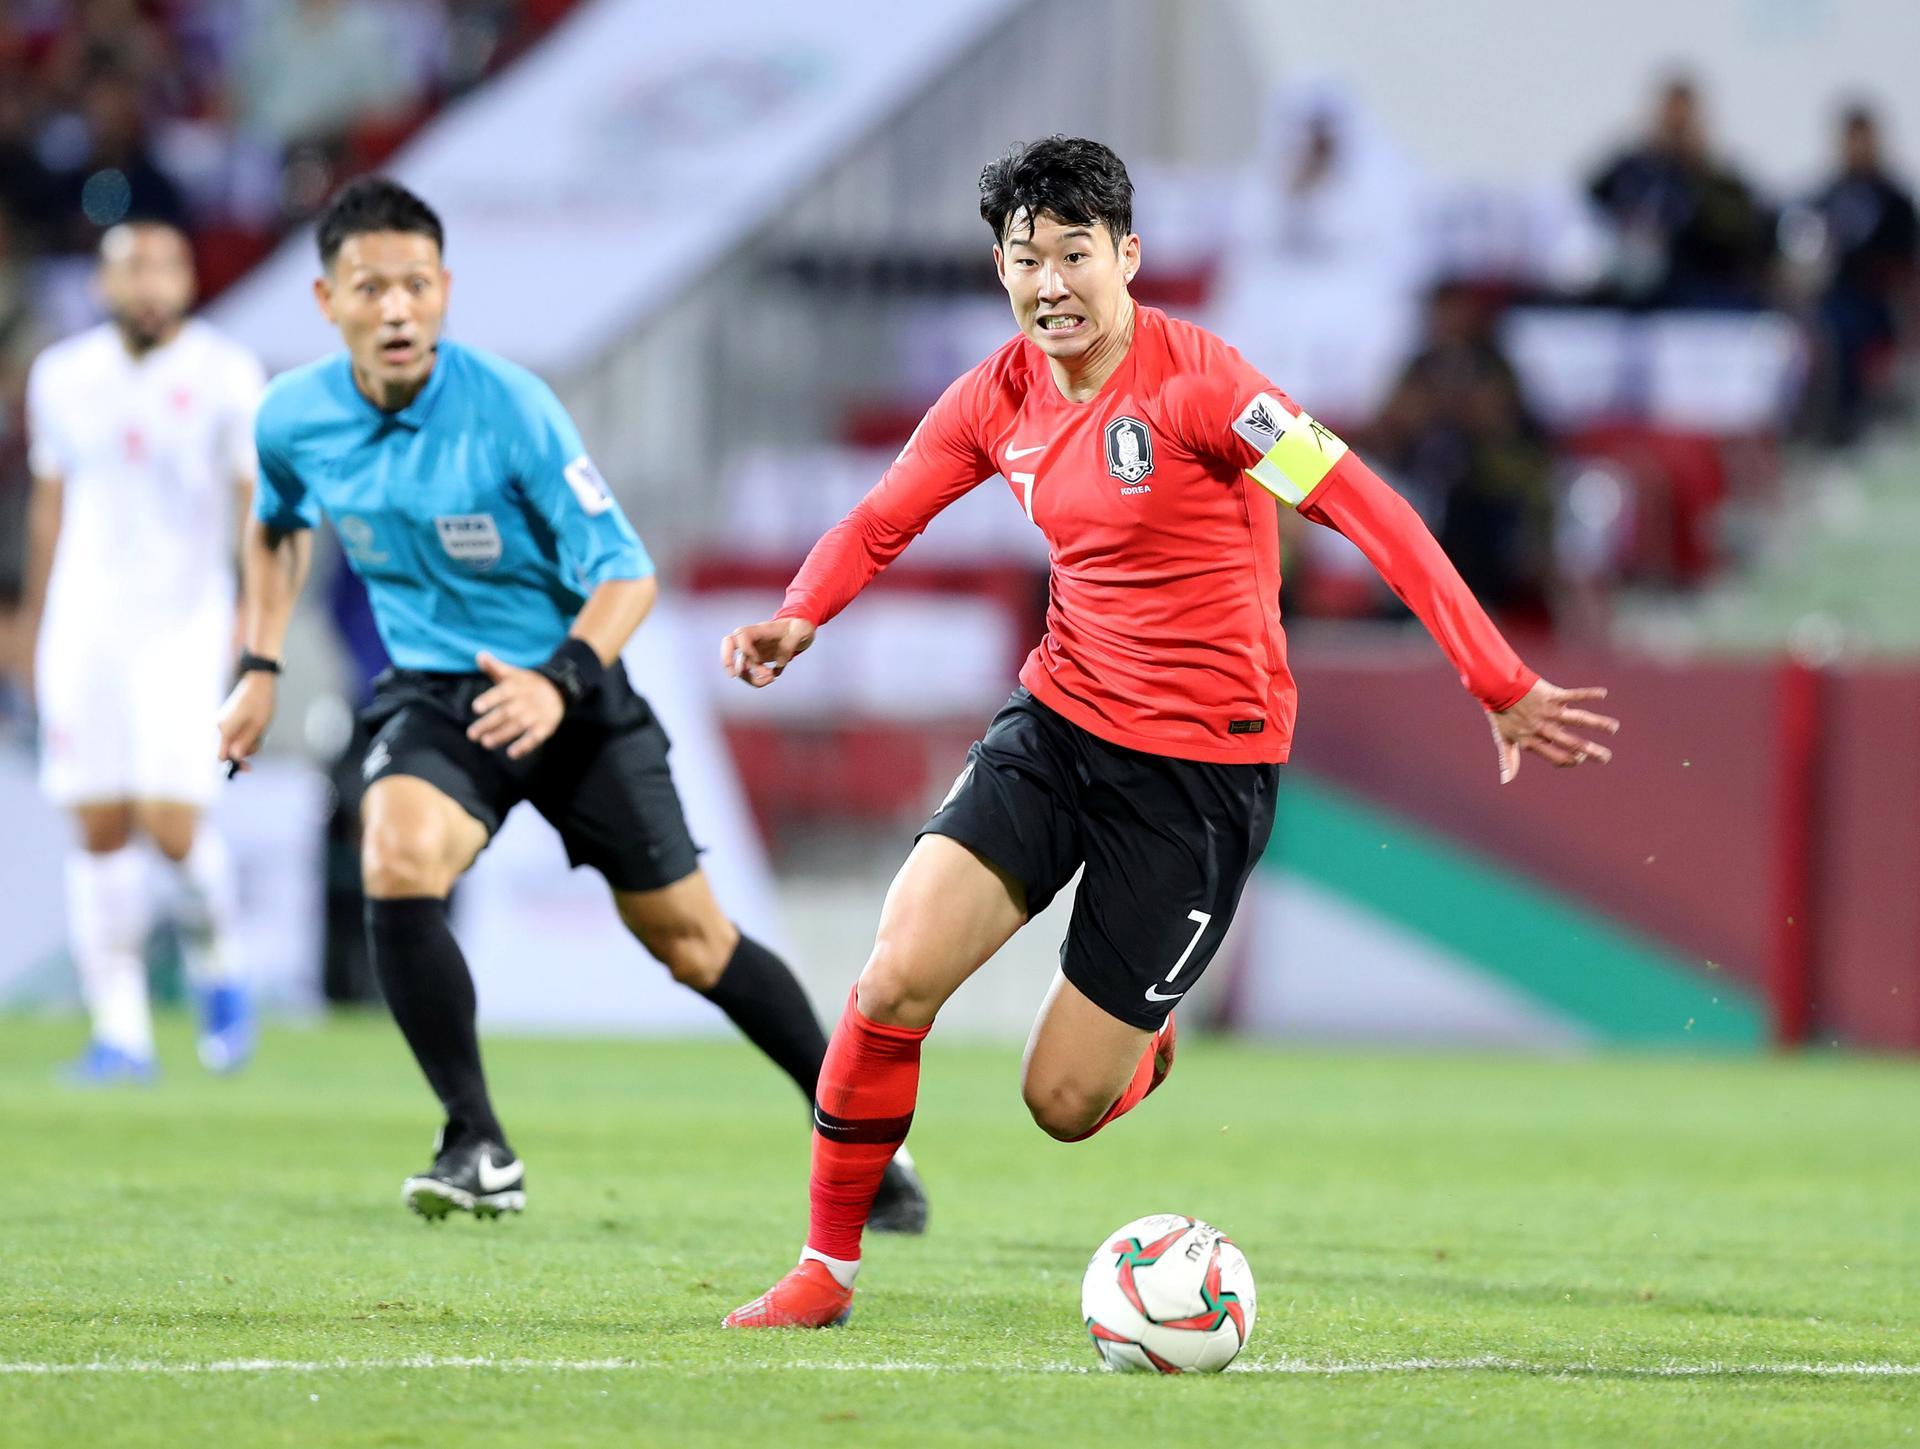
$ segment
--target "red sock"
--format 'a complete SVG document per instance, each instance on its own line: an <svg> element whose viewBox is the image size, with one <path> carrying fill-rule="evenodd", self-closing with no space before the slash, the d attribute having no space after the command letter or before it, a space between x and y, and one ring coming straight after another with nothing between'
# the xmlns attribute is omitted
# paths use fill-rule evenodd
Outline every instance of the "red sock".
<svg viewBox="0 0 1920 1449"><path fill-rule="evenodd" d="M851 994L822 1064L816 1095L810 1194L811 1210L807 1246L831 1259L858 1260L864 1225L888 1162L906 1138L916 1103L921 1047L929 1028L906 1028L875 1023L861 1014Z"/></svg>
<svg viewBox="0 0 1920 1449"><path fill-rule="evenodd" d="M1157 1040L1150 1040L1128 1086L1100 1119L1082 1135L1064 1140L1074 1142L1085 1141L1113 1121L1134 1108L1147 1094L1151 1086L1156 1065L1155 1054L1158 1044Z"/></svg>

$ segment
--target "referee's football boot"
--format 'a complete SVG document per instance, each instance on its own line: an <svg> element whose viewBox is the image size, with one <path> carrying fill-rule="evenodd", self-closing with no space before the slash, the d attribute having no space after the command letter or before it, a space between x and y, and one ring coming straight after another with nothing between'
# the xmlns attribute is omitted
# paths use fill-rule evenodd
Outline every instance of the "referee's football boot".
<svg viewBox="0 0 1920 1449"><path fill-rule="evenodd" d="M903 1146L888 1164L869 1213L866 1228L876 1232L919 1236L926 1231L929 1210L925 1189L914 1168L912 1158Z"/></svg>
<svg viewBox="0 0 1920 1449"><path fill-rule="evenodd" d="M523 1163L501 1143L485 1138L472 1138L447 1147L444 1129L436 1140L436 1158L426 1173L409 1177L403 1187L403 1203L428 1221L438 1221L455 1211L469 1212L478 1218L488 1219L524 1210L526 1200Z"/></svg>

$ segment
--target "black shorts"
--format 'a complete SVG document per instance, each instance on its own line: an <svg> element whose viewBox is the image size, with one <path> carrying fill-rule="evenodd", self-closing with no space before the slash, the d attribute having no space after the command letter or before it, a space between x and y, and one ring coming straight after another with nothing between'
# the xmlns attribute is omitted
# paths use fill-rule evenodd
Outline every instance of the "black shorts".
<svg viewBox="0 0 1920 1449"><path fill-rule="evenodd" d="M599 691L568 712L554 736L525 759L509 760L503 747L489 750L467 738L474 700L491 686L485 675L390 669L376 681L374 698L360 717L373 736L361 769L367 785L393 774L420 778L450 797L494 835L511 807L526 799L558 830L572 865L595 867L617 891L646 891L672 884L696 870L698 851L691 838L668 766L669 740L646 701L633 691L621 663L613 664Z"/></svg>
<svg viewBox="0 0 1920 1449"><path fill-rule="evenodd" d="M1209 963L1224 937L1246 881L1267 845L1274 819L1279 765L1204 763L1149 754L1108 743L1058 715L1019 687L977 743L947 799L922 829L960 842L1024 884L1028 917L1039 915L1084 862L1085 871L1061 954L1061 970L1075 987L1114 1017L1141 1028L1156 1029Z"/></svg>

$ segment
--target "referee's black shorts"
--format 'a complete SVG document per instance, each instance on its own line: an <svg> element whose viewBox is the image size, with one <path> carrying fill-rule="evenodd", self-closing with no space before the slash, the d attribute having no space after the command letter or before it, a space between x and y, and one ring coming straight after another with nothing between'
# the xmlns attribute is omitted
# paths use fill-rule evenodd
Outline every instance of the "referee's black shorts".
<svg viewBox="0 0 1920 1449"><path fill-rule="evenodd" d="M1084 863L1085 869L1061 955L1062 972L1075 987L1112 1016L1138 1027L1155 1030L1204 971L1224 938L1242 891L1272 832L1279 765L1218 764L1161 757L1108 743L1051 710L1019 687L969 752L967 763L944 803L921 830L958 841L1024 884L1028 917L1037 916Z"/></svg>
<svg viewBox="0 0 1920 1449"><path fill-rule="evenodd" d="M698 858L668 766L669 740L646 701L633 691L622 664L616 661L592 696L570 710L553 736L525 759L509 760L504 748L487 749L467 738L474 700L492 685L484 674L390 670L380 676L362 719L373 737L361 769L367 785L394 774L421 778L453 799L493 835L514 805L527 799L558 830L572 865L595 867L617 891L646 891L672 884L696 870Z"/></svg>

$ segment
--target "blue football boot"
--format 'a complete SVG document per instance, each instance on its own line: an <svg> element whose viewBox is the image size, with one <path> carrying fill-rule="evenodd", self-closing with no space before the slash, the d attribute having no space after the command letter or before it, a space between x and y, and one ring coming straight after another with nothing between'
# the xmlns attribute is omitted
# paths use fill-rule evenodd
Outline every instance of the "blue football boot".
<svg viewBox="0 0 1920 1449"><path fill-rule="evenodd" d="M156 1070L153 1058L136 1056L116 1046L96 1040L90 1043L84 1054L59 1070L60 1079L70 1086L85 1088L101 1088L150 1085L155 1080Z"/></svg>
<svg viewBox="0 0 1920 1449"><path fill-rule="evenodd" d="M202 1064L209 1072L229 1075L245 1066L253 1054L256 1042L256 1023L250 995L244 986L232 982L196 989L195 996L198 1016L197 1053Z"/></svg>

